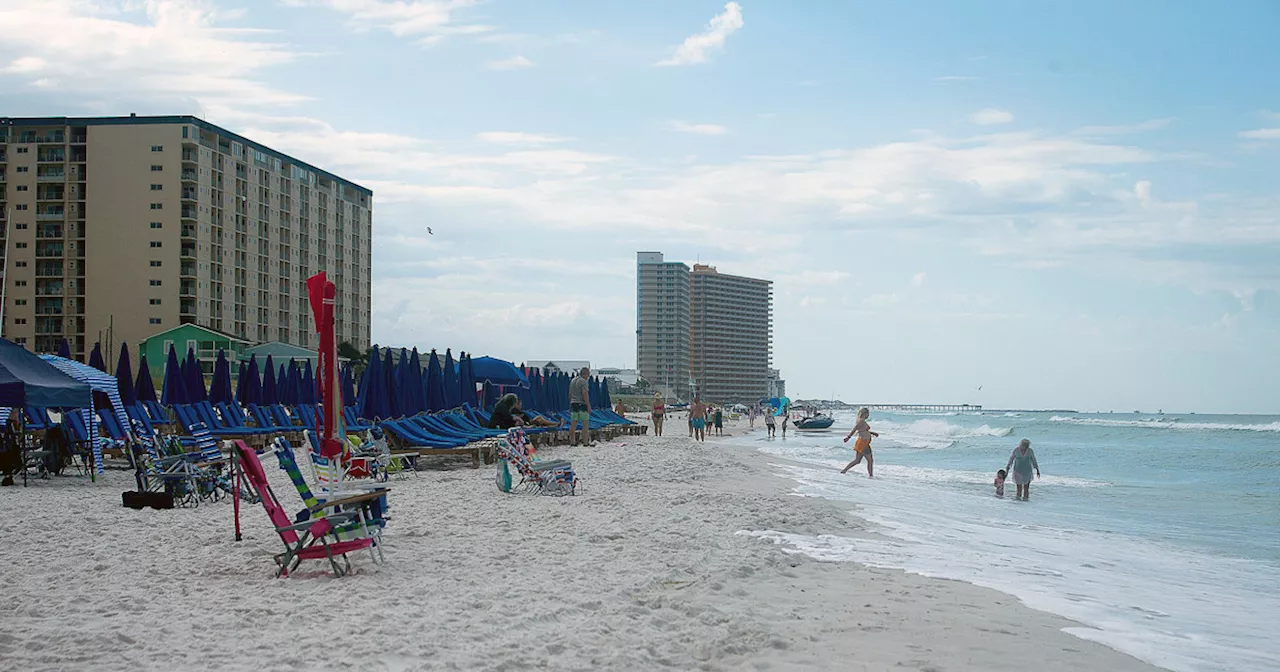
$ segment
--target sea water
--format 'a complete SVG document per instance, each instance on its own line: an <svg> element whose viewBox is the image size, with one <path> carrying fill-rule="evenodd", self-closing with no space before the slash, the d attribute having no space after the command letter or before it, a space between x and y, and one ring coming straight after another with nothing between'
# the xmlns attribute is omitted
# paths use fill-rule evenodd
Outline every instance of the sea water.
<svg viewBox="0 0 1280 672"><path fill-rule="evenodd" d="M867 479L864 462L843 475L838 472L854 455L841 440L854 420L852 413L838 413L832 431L766 439L762 428L734 439L783 458L775 469L798 483L797 494L853 503L852 513L871 522L879 534L862 538L793 535L784 530L758 530L750 533L824 560L849 560L974 583L1013 594L1030 607L1067 617L1081 624L1067 631L1176 671L1280 671L1280 492L1280 416L1003 413L959 414L873 413L875 480ZM995 497L993 481L1020 438L1030 438L1044 478L1034 481L1029 502L1015 501L1012 478L1003 499Z"/></svg>

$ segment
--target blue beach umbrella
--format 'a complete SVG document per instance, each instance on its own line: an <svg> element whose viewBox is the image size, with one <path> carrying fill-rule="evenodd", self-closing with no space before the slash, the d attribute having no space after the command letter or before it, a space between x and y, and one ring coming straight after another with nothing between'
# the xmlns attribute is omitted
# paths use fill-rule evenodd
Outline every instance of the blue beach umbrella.
<svg viewBox="0 0 1280 672"><path fill-rule="evenodd" d="M182 377L181 368L174 348L170 348L166 363L162 384L161 403L165 406L188 403L185 384Z"/></svg>
<svg viewBox="0 0 1280 672"><path fill-rule="evenodd" d="M440 411L452 408L448 405L443 368L437 352L433 349L428 360L427 373L426 400L428 408L433 411Z"/></svg>
<svg viewBox="0 0 1280 672"><path fill-rule="evenodd" d="M247 362L241 360L239 363L236 380L235 396L235 400L242 405L245 403L244 398L244 390L247 377Z"/></svg>
<svg viewBox="0 0 1280 672"><path fill-rule="evenodd" d="M600 377L600 387L602 406L606 408L612 408L613 404L612 403L608 385L608 379L604 377Z"/></svg>
<svg viewBox="0 0 1280 672"><path fill-rule="evenodd" d="M271 405L279 403L277 387L277 374L272 355L267 355L266 363L262 371L261 403L265 405Z"/></svg>
<svg viewBox="0 0 1280 672"><path fill-rule="evenodd" d="M280 364L277 368L277 378L276 391L277 399L282 403L296 406L296 402L287 401L285 397L288 393L287 384L288 386L288 379L286 365Z"/></svg>
<svg viewBox="0 0 1280 672"><path fill-rule="evenodd" d="M356 396L352 366L349 364L342 368L342 393L344 406L351 406L355 404Z"/></svg>
<svg viewBox="0 0 1280 672"><path fill-rule="evenodd" d="M140 361L138 374L135 386L135 392L137 401L144 402L152 402L157 401L154 385L145 352L140 355Z"/></svg>
<svg viewBox="0 0 1280 672"><path fill-rule="evenodd" d="M420 354L415 346L409 354L407 362L403 361L404 353L402 349L402 363L405 367L403 377L401 381L401 394L400 398L402 413L407 416L415 415L427 409L425 386L425 373L422 368Z"/></svg>
<svg viewBox="0 0 1280 672"><path fill-rule="evenodd" d="M376 379L377 374L376 370L380 365L380 358L376 344L371 350L368 362L358 381L355 403L357 418L373 419L372 408L370 404L370 396L375 393L372 381Z"/></svg>
<svg viewBox="0 0 1280 672"><path fill-rule="evenodd" d="M234 403L230 378L230 366L226 356L225 350L219 349L216 359L209 391L209 401L214 404L221 403Z"/></svg>
<svg viewBox="0 0 1280 672"><path fill-rule="evenodd" d="M378 417L391 418L403 416L396 386L396 369L391 350L387 347L384 351L383 365L380 371L381 380L380 385L382 394L381 401L382 414Z"/></svg>
<svg viewBox="0 0 1280 672"><path fill-rule="evenodd" d="M243 405L252 404L262 404L261 383L259 373L259 368L256 359L256 355L251 355L246 371L246 379L243 390L243 396L239 400Z"/></svg>
<svg viewBox="0 0 1280 672"><path fill-rule="evenodd" d="M88 363L88 365L105 373L106 371L106 365L101 351L101 347L100 343L95 343Z"/></svg>
<svg viewBox="0 0 1280 672"><path fill-rule="evenodd" d="M64 337L60 342L57 353L57 355L66 359L71 359L71 353L69 341Z"/></svg>
<svg viewBox="0 0 1280 672"><path fill-rule="evenodd" d="M187 397L190 404L208 400L207 390L205 386L203 372L193 349L189 349L187 359L184 379L187 389Z"/></svg>
<svg viewBox="0 0 1280 672"><path fill-rule="evenodd" d="M301 389L302 383L302 377L296 360L290 359L286 369L285 381L283 394L285 399L285 403L296 405L305 403L302 397Z"/></svg>
<svg viewBox="0 0 1280 672"><path fill-rule="evenodd" d="M476 359L471 359L471 371L476 381L482 382L486 381L499 385L509 386L528 385L527 377L512 362L486 356Z"/></svg>
<svg viewBox="0 0 1280 672"><path fill-rule="evenodd" d="M137 397L134 384L134 380L127 343L122 343L116 370L117 386L122 405L131 406L137 402Z"/></svg>
<svg viewBox="0 0 1280 672"><path fill-rule="evenodd" d="M307 359L304 365L301 373L300 392L301 398L300 403L311 405L319 404L319 396L317 386L317 382L314 376L312 367L311 360ZM342 403L347 404L351 403L346 396ZM354 400L354 394L349 398Z"/></svg>
<svg viewBox="0 0 1280 672"><path fill-rule="evenodd" d="M442 376L444 388L445 400L445 404L446 408L456 408L460 406L460 399L456 364L451 353L451 349L446 349L446 353L442 367Z"/></svg>
<svg viewBox="0 0 1280 672"><path fill-rule="evenodd" d="M532 393L532 388L533 382L530 376L530 370L522 364L519 368L528 381L528 384L521 386L517 386L512 390L519 398L524 409L533 409L535 405Z"/></svg>
<svg viewBox="0 0 1280 672"><path fill-rule="evenodd" d="M477 381L475 373L473 359L470 354L466 354L465 358L464 369L465 373L460 386L460 391L463 397L463 402L473 405L477 405Z"/></svg>
<svg viewBox="0 0 1280 672"><path fill-rule="evenodd" d="M482 396L483 402L483 408L486 410L491 410L502 395L502 386L486 381L483 385L483 392Z"/></svg>

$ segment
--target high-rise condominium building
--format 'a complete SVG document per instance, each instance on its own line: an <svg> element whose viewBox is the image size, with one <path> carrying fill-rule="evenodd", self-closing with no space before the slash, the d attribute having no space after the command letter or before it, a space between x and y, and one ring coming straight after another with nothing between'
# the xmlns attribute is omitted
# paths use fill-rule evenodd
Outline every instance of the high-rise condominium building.
<svg viewBox="0 0 1280 672"><path fill-rule="evenodd" d="M65 336L78 357L100 340L136 343L148 335L182 323L196 323L252 341L280 341L314 348L314 329L305 286L306 277L324 270L337 287L335 322L338 341L349 341L363 352L370 340L371 190L191 116L98 118L0 118L0 215L6 216L3 335L37 351L53 352Z"/></svg>
<svg viewBox="0 0 1280 672"><path fill-rule="evenodd" d="M690 268L681 262L666 262L660 252L639 252L637 256L637 324L636 333L638 374L656 390L671 398L688 399L690 388L689 364L690 348Z"/></svg>
<svg viewBox="0 0 1280 672"><path fill-rule="evenodd" d="M719 273L713 266L695 265L690 276L691 343L690 352L690 368L698 390L704 399L717 403L729 402L752 403L766 396L769 389L772 335L772 285L771 281Z"/></svg>

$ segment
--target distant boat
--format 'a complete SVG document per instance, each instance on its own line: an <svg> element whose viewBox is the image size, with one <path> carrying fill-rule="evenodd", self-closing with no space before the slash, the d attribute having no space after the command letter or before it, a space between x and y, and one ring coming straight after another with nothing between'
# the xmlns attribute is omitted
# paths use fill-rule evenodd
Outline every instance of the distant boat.
<svg viewBox="0 0 1280 672"><path fill-rule="evenodd" d="M822 413L812 408L804 408L805 415L797 419L793 419L793 425L797 430L806 431L816 431L829 429L833 425L834 421L833 417Z"/></svg>

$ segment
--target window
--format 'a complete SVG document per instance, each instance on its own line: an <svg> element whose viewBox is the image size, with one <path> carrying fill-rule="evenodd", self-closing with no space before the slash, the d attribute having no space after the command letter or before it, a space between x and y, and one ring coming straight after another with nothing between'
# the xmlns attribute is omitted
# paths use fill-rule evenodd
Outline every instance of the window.
<svg viewBox="0 0 1280 672"><path fill-rule="evenodd" d="M29 152L29 148L25 147L19 147L16 149L16 153L20 154L24 154Z"/></svg>
<svg viewBox="0 0 1280 672"><path fill-rule="evenodd" d="M14 339L15 343L20 345L25 346L27 342L27 338L23 337L19 337Z"/></svg>
<svg viewBox="0 0 1280 672"><path fill-rule="evenodd" d="M151 151L154 152L162 152L163 150L163 146L161 145L152 145L151 147Z"/></svg>
<svg viewBox="0 0 1280 672"><path fill-rule="evenodd" d="M149 323L153 325L160 325L162 322L160 318L159 318L151 317L153 318L149 318Z"/></svg>
<svg viewBox="0 0 1280 672"><path fill-rule="evenodd" d="M162 223L160 222L151 222L150 224L150 228L153 229L161 229L162 227Z"/></svg>
<svg viewBox="0 0 1280 672"><path fill-rule="evenodd" d="M150 247L153 248L158 248L162 247L162 241L150 241Z"/></svg>
<svg viewBox="0 0 1280 672"><path fill-rule="evenodd" d="M154 184L154 183L150 185L150 190L153 191L160 191L164 188L162 184Z"/></svg>
<svg viewBox="0 0 1280 672"><path fill-rule="evenodd" d="M153 267L161 267L162 263L161 261L157 260L151 260L150 262L150 266Z"/></svg>
<svg viewBox="0 0 1280 672"><path fill-rule="evenodd" d="M25 166L20 166L16 168L16 172L20 173L24 173L29 172L29 167Z"/></svg>
<svg viewBox="0 0 1280 672"><path fill-rule="evenodd" d="M159 172L163 171L163 165L157 164L152 164L149 169L153 172Z"/></svg>
<svg viewBox="0 0 1280 672"><path fill-rule="evenodd" d="M29 190L28 186L26 185L18 185L16 190L20 192L27 191Z"/></svg>
<svg viewBox="0 0 1280 672"><path fill-rule="evenodd" d="M25 267L27 266L27 262L25 261L16 261L15 263L16 267Z"/></svg>
<svg viewBox="0 0 1280 672"><path fill-rule="evenodd" d="M28 244L25 242L19 242L14 245L18 249L24 249L28 247Z"/></svg>
<svg viewBox="0 0 1280 672"><path fill-rule="evenodd" d="M15 322L16 325L25 325L28 321L24 318L15 318L14 322Z"/></svg>
<svg viewBox="0 0 1280 672"><path fill-rule="evenodd" d="M25 299L16 299L15 301L15 305L19 306L23 306L27 305L27 300Z"/></svg>
<svg viewBox="0 0 1280 672"><path fill-rule="evenodd" d="M16 280L14 284L18 287L23 287L27 286L27 281L23 280Z"/></svg>
<svg viewBox="0 0 1280 672"><path fill-rule="evenodd" d="M162 281L158 279L151 279L149 282L151 287L152 286L160 286L162 285Z"/></svg>
<svg viewBox="0 0 1280 672"><path fill-rule="evenodd" d="M162 203L151 203L150 205L150 209L153 210L161 210L162 208Z"/></svg>
<svg viewBox="0 0 1280 672"><path fill-rule="evenodd" d="M155 298L153 298L149 300L149 304L152 305L161 305L161 299Z"/></svg>
<svg viewBox="0 0 1280 672"><path fill-rule="evenodd" d="M26 230L29 226L25 223L19 223L14 226L18 230Z"/></svg>

